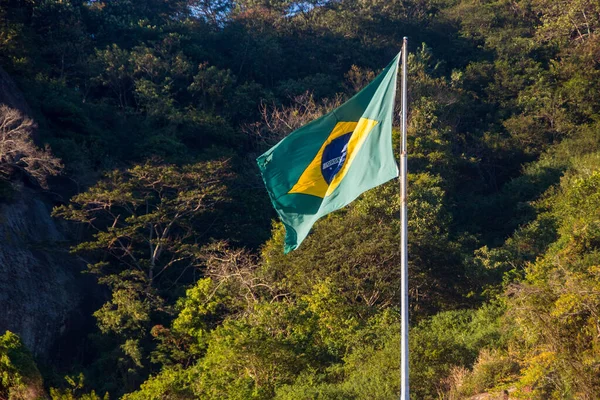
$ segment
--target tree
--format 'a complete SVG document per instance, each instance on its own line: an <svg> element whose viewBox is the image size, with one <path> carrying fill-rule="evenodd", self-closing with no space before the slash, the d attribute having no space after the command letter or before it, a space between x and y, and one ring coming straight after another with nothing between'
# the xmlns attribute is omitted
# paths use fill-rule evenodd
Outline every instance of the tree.
<svg viewBox="0 0 600 400"><path fill-rule="evenodd" d="M105 179L87 191L74 197L69 204L54 209L54 215L73 221L86 224L94 233L92 238L73 247L73 252L91 254L101 261L88 264L89 272L99 275L99 282L108 286L112 297L95 313L100 331L118 338L121 353L125 355L123 372L125 377L146 365L146 348L151 326L170 315L169 290L183 281L193 279L193 269L200 266L202 258L202 244L208 239L202 236L215 222L211 212L217 204L225 199L224 179L228 176L226 162L205 162L181 167L148 163L122 171L110 172Z"/></svg>
<svg viewBox="0 0 600 400"><path fill-rule="evenodd" d="M231 0L190 0L189 5L192 15L199 16L215 26L222 26L227 20L231 12L235 5L235 1Z"/></svg>
<svg viewBox="0 0 600 400"><path fill-rule="evenodd" d="M6 331L5 334L0 336L0 398L5 399L15 399L40 398L44 395L42 378L31 354L23 344L18 336L10 331Z"/></svg>
<svg viewBox="0 0 600 400"><path fill-rule="evenodd" d="M43 150L38 148L34 143L32 137L34 129L37 127L33 120L23 115L20 111L11 108L5 105L0 105L0 174L9 174L12 169L16 168L24 171L33 179L43 187L47 187L47 177L58 174L62 170L62 165L60 160L52 156L48 146Z"/></svg>
<svg viewBox="0 0 600 400"><path fill-rule="evenodd" d="M600 176L597 152L592 157L578 158L576 166L563 178L559 187L545 196L540 205L557 223L557 237L545 253L534 262L526 266L524 279L508 288L507 295L509 323L514 325L516 333L513 343L522 367L517 386L520 392L533 399L560 398L594 398L600 389L600 381L598 373L600 338L600 280L599 276L600 252L600 221L598 217L598 203L600 199Z"/></svg>
<svg viewBox="0 0 600 400"><path fill-rule="evenodd" d="M542 24L537 31L537 36L543 40L554 40L566 44L570 42L575 44L579 44L587 40L592 39L594 34L600 27L600 7L597 2L589 0L573 0L566 2L564 1L532 0L532 9L540 14Z"/></svg>

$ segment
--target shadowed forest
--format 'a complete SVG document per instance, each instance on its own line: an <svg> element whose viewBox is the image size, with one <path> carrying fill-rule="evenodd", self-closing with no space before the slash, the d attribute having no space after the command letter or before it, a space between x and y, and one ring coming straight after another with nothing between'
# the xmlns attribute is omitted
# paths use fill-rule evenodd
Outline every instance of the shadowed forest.
<svg viewBox="0 0 600 400"><path fill-rule="evenodd" d="M400 316L399 188L396 180L364 193L356 202L320 220L298 250L283 255L284 228L277 220L254 159L297 128L340 105L373 79L400 50L403 36L409 36L409 166L410 374L412 399L600 399L600 3L589 0L0 0L0 65L23 94L27 107L0 106L0 205L13 207L25 181L33 192L52 197L52 219L71 235L58 248L77 262L86 288L77 329L66 329L47 358L36 357L16 332L0 333L0 399L101 400L267 399L288 400L397 399L400 389Z"/></svg>

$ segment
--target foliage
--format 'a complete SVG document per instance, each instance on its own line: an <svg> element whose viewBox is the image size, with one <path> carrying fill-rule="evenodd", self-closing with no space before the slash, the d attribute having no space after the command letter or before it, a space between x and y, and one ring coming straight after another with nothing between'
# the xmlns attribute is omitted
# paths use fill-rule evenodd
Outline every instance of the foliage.
<svg viewBox="0 0 600 400"><path fill-rule="evenodd" d="M107 392L103 397L98 396L94 390L88 393L80 393L84 387L84 378L83 373L76 377L64 377L70 388L61 390L54 388L50 388L50 398L53 400L109 400L109 396Z"/></svg>
<svg viewBox="0 0 600 400"><path fill-rule="evenodd" d="M579 166L561 180L560 187L543 200L543 204L557 221L557 239L543 256L527 266L524 281L510 288L512 310L509 314L517 324L520 335L519 345L520 355L524 368L519 380L520 393L531 398L592 398L600 385L596 378L597 350L597 313L599 308L596 272L598 261L598 216L596 209L599 192L598 153L579 159ZM561 376L559 381L554 380L552 376Z"/></svg>
<svg viewBox="0 0 600 400"><path fill-rule="evenodd" d="M411 366L413 371L411 377L415 395L419 398L427 398L434 399L440 394L448 391L445 379L455 367L470 368L475 362L481 349L500 347L504 341L499 318L503 310L497 306L485 306L475 311L454 311L438 314L431 319L420 324L411 332Z"/></svg>
<svg viewBox="0 0 600 400"><path fill-rule="evenodd" d="M201 265L202 245L194 233L211 222L210 212L214 209L216 203L224 199L224 189L223 180L227 174L224 162L206 162L182 167L146 164L134 167L126 171L113 171L102 181L87 191L74 197L69 205L56 208L53 214L69 220L86 224L95 232L90 240L79 244L72 251L100 255L101 261L88 265L89 271L99 275L99 283L107 285L111 291L111 297L95 314L101 332L118 336L123 357L122 361L129 374L146 364L143 340L147 339L153 321L158 321L171 313L169 305L169 289L192 273L193 269Z"/></svg>
<svg viewBox="0 0 600 400"><path fill-rule="evenodd" d="M4 335L0 336L0 396L5 399L16 400L31 398L43 395L42 377L39 372L31 354L26 348L18 336L7 330Z"/></svg>

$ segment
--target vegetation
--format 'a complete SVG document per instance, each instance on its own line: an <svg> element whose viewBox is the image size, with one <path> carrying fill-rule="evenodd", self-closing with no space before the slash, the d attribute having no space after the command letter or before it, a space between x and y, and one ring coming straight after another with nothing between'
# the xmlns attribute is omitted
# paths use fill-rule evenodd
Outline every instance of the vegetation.
<svg viewBox="0 0 600 400"><path fill-rule="evenodd" d="M5 179L11 175L15 169L22 170L35 181L45 187L47 187L47 177L58 174L62 167L60 161L52 156L48 148L41 150L34 145L32 138L33 130L36 126L31 119L22 115L22 113L5 105L0 105L0 173Z"/></svg>
<svg viewBox="0 0 600 400"><path fill-rule="evenodd" d="M17 335L7 331L0 339L0 396L4 399L13 399L34 398L43 395L43 383L42 378L31 354L25 347Z"/></svg>
<svg viewBox="0 0 600 400"><path fill-rule="evenodd" d="M282 255L283 227L277 222L254 163L256 157L294 129L333 108L362 88L399 50L403 36L410 36L409 200L411 327L411 390L415 399L466 399L485 392L526 399L595 399L600 391L600 94L600 6L594 1L504 0L196 0L32 1L0 0L0 65L19 83L32 110L30 117L2 105L0 112L0 199L10 203L10 168L21 169L44 187L71 199L55 209L54 217L86 228L70 249L87 262L99 285L95 330L88 332L91 344L71 367L50 364L39 371L18 338L9 332L0 339L0 398L30 398L24 391L34 388L56 399L393 399L399 392L399 204L397 185L394 181L366 193L349 206L319 221L299 250Z"/></svg>

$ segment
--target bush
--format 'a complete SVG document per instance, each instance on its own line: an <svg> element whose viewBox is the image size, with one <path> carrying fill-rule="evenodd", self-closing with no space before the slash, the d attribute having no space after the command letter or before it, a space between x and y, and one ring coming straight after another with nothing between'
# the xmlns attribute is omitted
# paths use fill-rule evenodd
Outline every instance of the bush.
<svg viewBox="0 0 600 400"><path fill-rule="evenodd" d="M448 394L452 399L464 398L491 390L502 390L502 384L514 380L520 369L519 364L507 354L499 350L494 350L484 349L480 353L472 371L469 371L463 368L453 370L449 378L449 383L450 389Z"/></svg>
<svg viewBox="0 0 600 400"><path fill-rule="evenodd" d="M0 398L5 399L16 400L37 398L43 396L43 384L41 376L31 354L25 347L18 336L10 331L6 331L4 335L0 337Z"/></svg>

